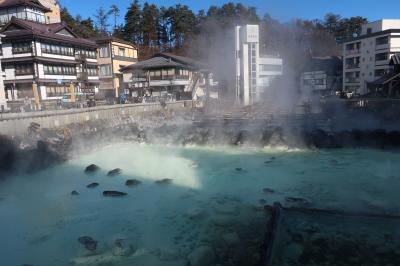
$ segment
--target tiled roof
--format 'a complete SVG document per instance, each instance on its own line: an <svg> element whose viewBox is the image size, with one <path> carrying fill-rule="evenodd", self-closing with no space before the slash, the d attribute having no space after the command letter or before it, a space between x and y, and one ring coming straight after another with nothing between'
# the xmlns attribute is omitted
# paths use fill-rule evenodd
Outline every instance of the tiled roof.
<svg viewBox="0 0 400 266"><path fill-rule="evenodd" d="M122 40L114 37L108 36L103 37L95 38L92 40L99 44L107 43L112 42L116 42L125 44L130 45L136 48L137 48L136 45L128 41Z"/></svg>
<svg viewBox="0 0 400 266"><path fill-rule="evenodd" d="M174 55L169 53L158 53L153 57L149 59L141 61L135 64L122 68L121 71L138 70L145 70L161 68L176 67L180 67L188 69L196 69L198 70L206 68L204 64L193 59L181 56Z"/></svg>
<svg viewBox="0 0 400 266"><path fill-rule="evenodd" d="M6 8L16 6L27 5L35 7L45 12L49 12L52 11L48 8L44 6L37 0L0 0L0 9L2 8Z"/></svg>
<svg viewBox="0 0 400 266"><path fill-rule="evenodd" d="M37 36L62 42L80 45L84 45L92 47L97 47L97 44L95 42L79 37L72 32L64 22L60 23L44 24L26 20L16 19L14 16L11 21L7 25L6 24L0 32L5 35L5 39L15 37L21 37L26 35L30 35ZM58 34L56 33L63 29L65 29L70 32L73 37ZM15 25L22 28L21 30L15 31L7 31L7 28L12 25Z"/></svg>
<svg viewBox="0 0 400 266"><path fill-rule="evenodd" d="M167 59L163 57L154 57L147 60L141 61L135 64L125 67L121 69L122 71L131 70L139 70L143 69L144 70L161 68L176 67L186 67L186 66L177 62Z"/></svg>

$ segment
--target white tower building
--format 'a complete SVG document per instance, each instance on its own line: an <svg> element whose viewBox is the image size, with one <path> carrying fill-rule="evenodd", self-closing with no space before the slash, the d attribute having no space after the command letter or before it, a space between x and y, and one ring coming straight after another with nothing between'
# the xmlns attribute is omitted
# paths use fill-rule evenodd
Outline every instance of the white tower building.
<svg viewBox="0 0 400 266"><path fill-rule="evenodd" d="M262 101L267 91L271 84L272 79L282 74L282 59L275 56L276 57L261 56L259 46L259 25L247 25L243 26L237 26L235 29L235 48L236 96L237 102L246 105Z"/></svg>

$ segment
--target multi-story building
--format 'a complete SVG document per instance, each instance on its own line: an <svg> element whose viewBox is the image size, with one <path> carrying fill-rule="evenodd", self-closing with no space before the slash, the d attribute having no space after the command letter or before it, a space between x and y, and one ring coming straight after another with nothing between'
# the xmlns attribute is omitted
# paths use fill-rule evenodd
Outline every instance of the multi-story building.
<svg viewBox="0 0 400 266"><path fill-rule="evenodd" d="M216 91L210 89L218 84L213 80L212 73L206 69L205 65L195 60L186 57L174 55L167 53L159 53L151 58L126 67L122 69L125 86L125 90L129 90L130 97L136 99L153 100L161 97L167 100L187 100L198 99L210 96L210 92Z"/></svg>
<svg viewBox="0 0 400 266"><path fill-rule="evenodd" d="M400 53L400 20L396 19L385 19L363 25L361 35L345 42L343 46L343 90L349 94L361 95L369 93L368 83L375 81L390 71L390 58L396 53Z"/></svg>
<svg viewBox="0 0 400 266"><path fill-rule="evenodd" d="M323 96L334 95L337 91L341 91L343 82L342 83L343 72L342 74L343 64L342 59L338 57L332 56L334 57L312 57L307 64L306 67L301 75L301 90L304 95L313 96Z"/></svg>
<svg viewBox="0 0 400 266"><path fill-rule="evenodd" d="M14 17L23 20L32 21L40 23L48 23L46 14L53 11L42 4L37 0L2 0L0 3L0 28L7 24Z"/></svg>
<svg viewBox="0 0 400 266"><path fill-rule="evenodd" d="M60 7L59 2L58 0L39 0L39 2L44 6L51 10L45 14L47 23L60 23L61 21L61 11Z"/></svg>
<svg viewBox="0 0 400 266"><path fill-rule="evenodd" d="M96 43L98 44L98 62L100 70L100 85L98 98L112 98L119 97L123 92L121 94L122 76L120 69L138 62L138 51L136 46L131 43L111 37L102 38L96 39Z"/></svg>
<svg viewBox="0 0 400 266"><path fill-rule="evenodd" d="M34 100L37 108L44 102L60 99L65 94L78 92L93 93L98 90L99 82L97 60L97 43L78 37L63 23L44 24L28 20L14 18L2 28L1 33L6 36L2 40L1 55L2 67L5 73L4 81L7 100L12 102L30 99Z"/></svg>
<svg viewBox="0 0 400 266"><path fill-rule="evenodd" d="M235 55L236 67L235 71L236 75L236 98L237 102L247 105L257 102L263 101L274 78L278 76L282 75L282 59L277 56L260 55L259 46L259 25L246 25L244 26L237 26L235 29Z"/></svg>

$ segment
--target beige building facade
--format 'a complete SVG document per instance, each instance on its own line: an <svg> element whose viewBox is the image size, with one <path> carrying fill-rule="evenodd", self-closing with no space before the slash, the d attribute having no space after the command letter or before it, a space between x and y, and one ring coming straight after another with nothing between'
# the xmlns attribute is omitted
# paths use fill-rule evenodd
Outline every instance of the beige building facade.
<svg viewBox="0 0 400 266"><path fill-rule="evenodd" d="M110 37L102 38L95 40L98 45L98 60L100 80L99 97L110 98L117 98L124 94L121 87L123 78L120 69L138 62L138 51L135 45L125 41Z"/></svg>
<svg viewBox="0 0 400 266"><path fill-rule="evenodd" d="M61 12L60 6L57 0L39 0L40 3L52 11L48 12L45 14L47 23L60 23L61 21L61 17L60 10Z"/></svg>

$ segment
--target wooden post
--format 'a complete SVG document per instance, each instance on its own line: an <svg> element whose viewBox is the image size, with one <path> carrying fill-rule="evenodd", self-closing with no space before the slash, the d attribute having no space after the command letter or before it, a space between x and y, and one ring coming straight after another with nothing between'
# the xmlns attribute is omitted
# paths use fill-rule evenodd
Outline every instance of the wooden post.
<svg viewBox="0 0 400 266"><path fill-rule="evenodd" d="M74 103L76 102L75 87L73 83L71 81L69 88L69 89L71 96L71 102Z"/></svg>
<svg viewBox="0 0 400 266"><path fill-rule="evenodd" d="M36 82L33 82L32 84L32 88L34 97L35 107L36 110L39 110L40 103L40 99L38 90L38 86Z"/></svg>

